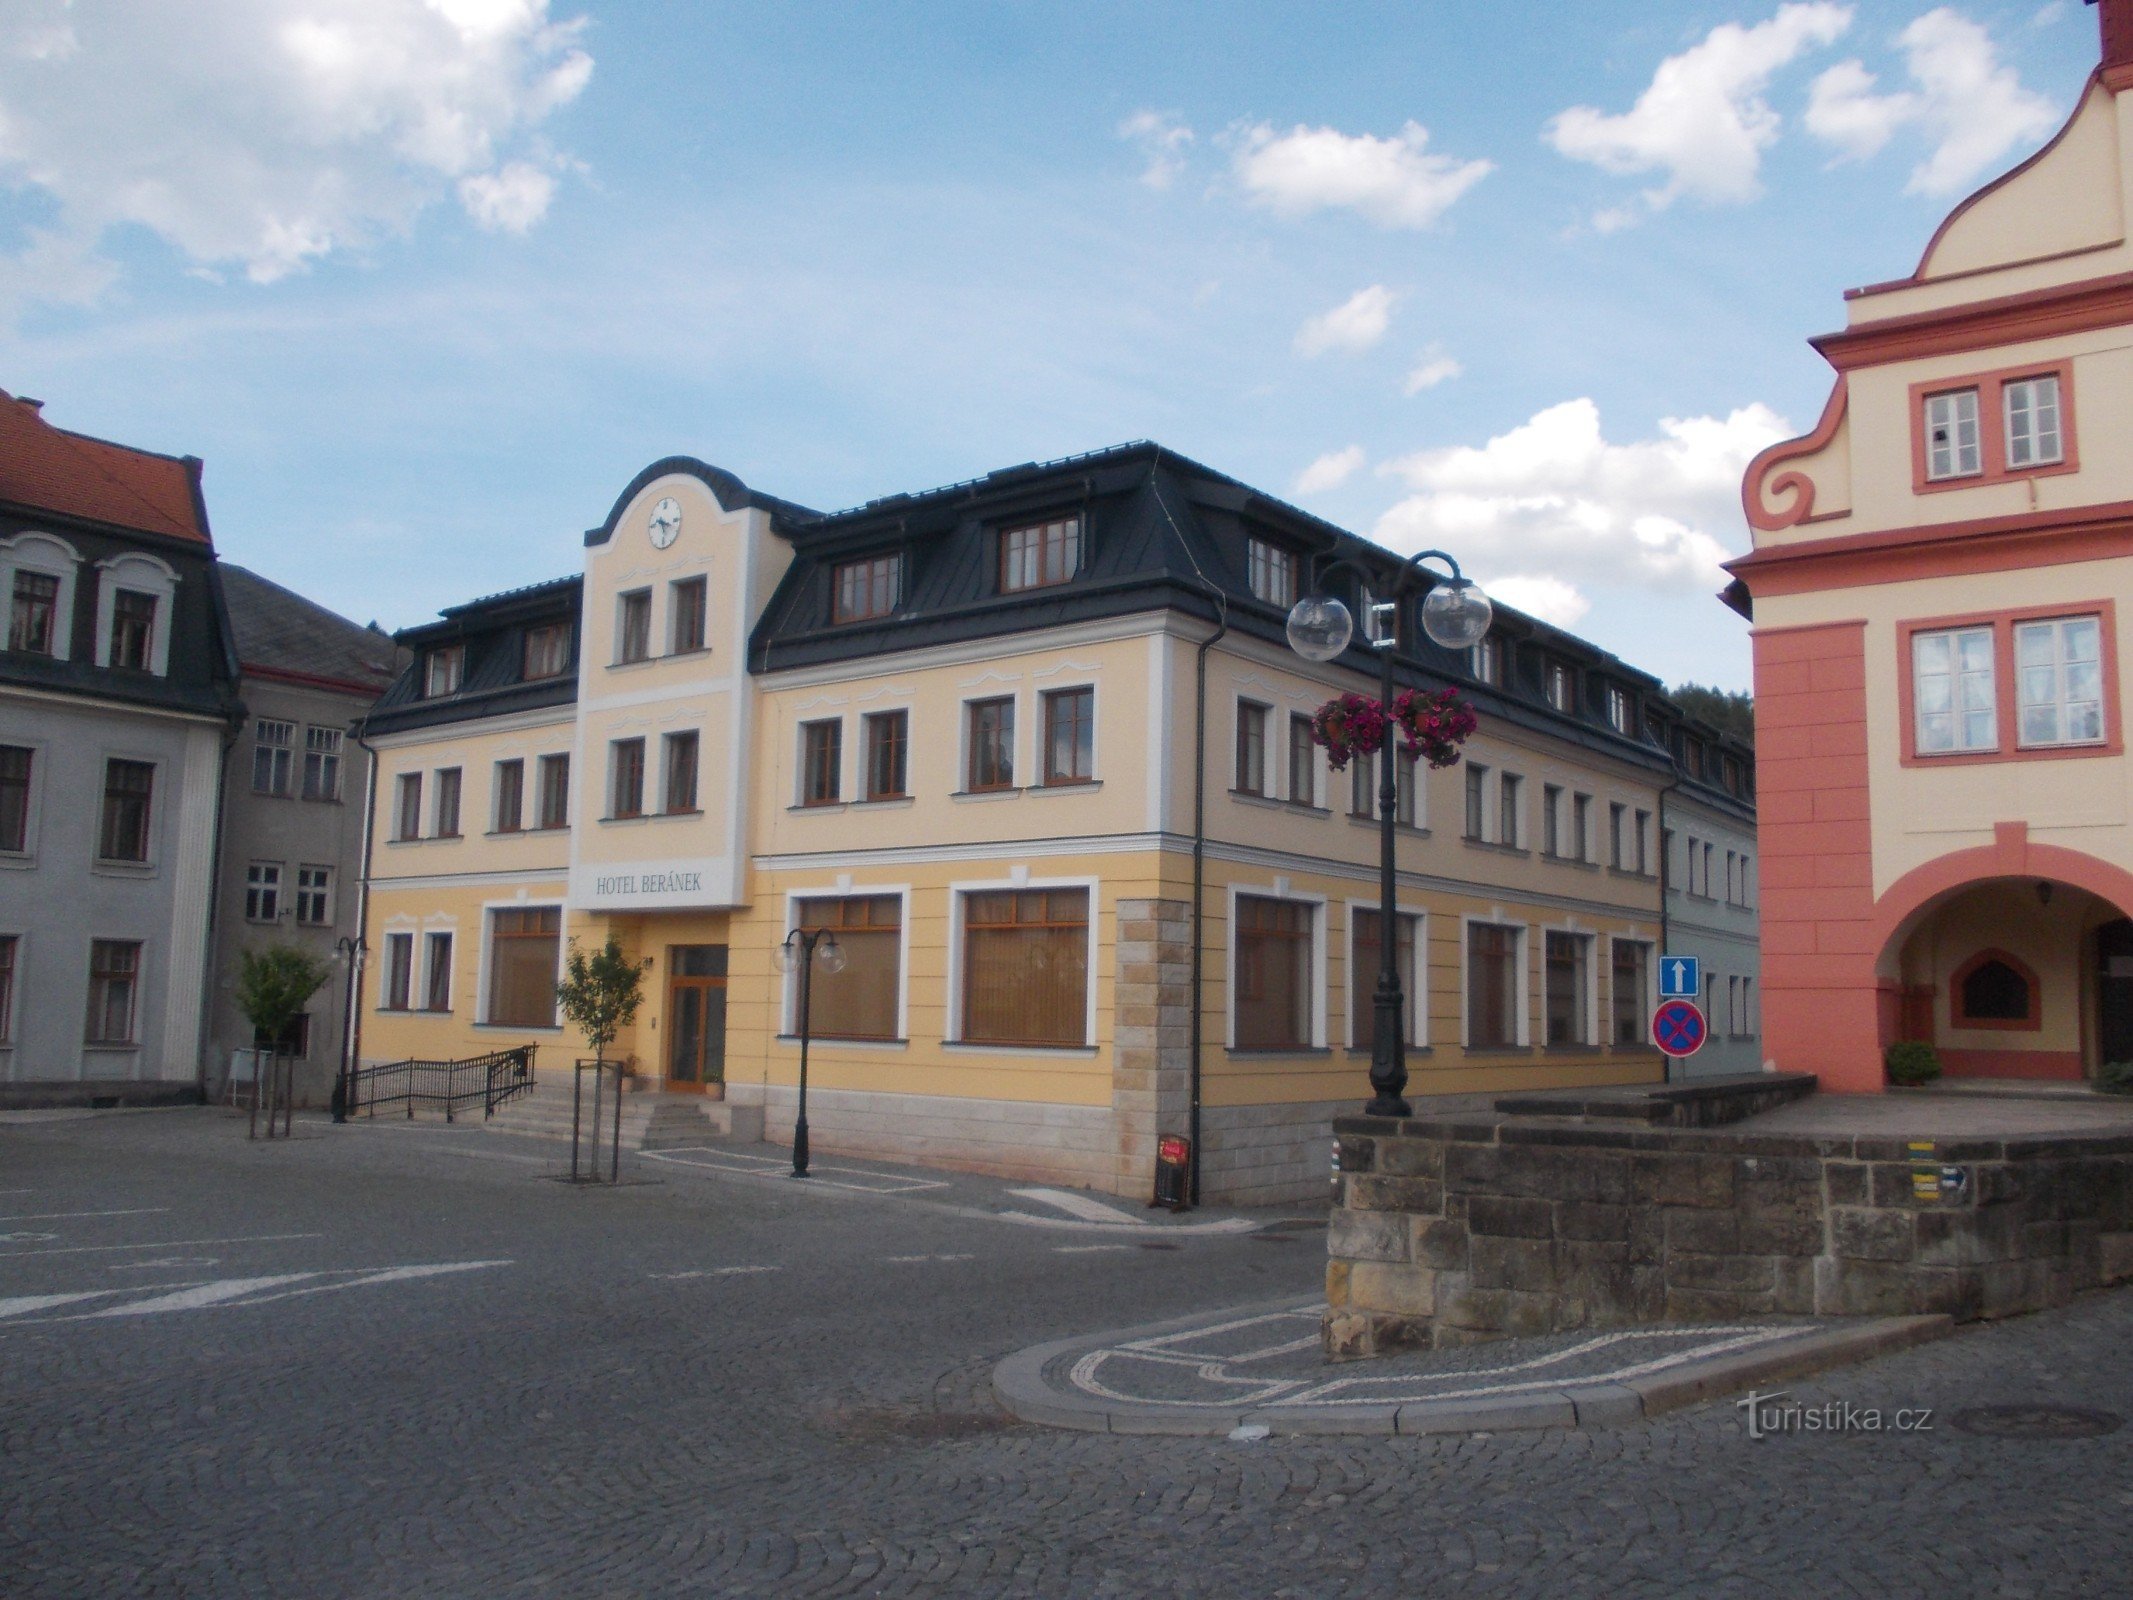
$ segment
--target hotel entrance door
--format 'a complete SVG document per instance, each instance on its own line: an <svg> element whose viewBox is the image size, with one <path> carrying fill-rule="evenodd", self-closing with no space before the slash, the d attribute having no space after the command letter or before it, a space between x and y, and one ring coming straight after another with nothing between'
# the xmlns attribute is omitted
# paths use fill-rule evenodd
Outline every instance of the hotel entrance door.
<svg viewBox="0 0 2133 1600"><path fill-rule="evenodd" d="M701 1093L715 1085L722 1092L728 951L725 945L669 946L669 1026L666 1089Z"/></svg>

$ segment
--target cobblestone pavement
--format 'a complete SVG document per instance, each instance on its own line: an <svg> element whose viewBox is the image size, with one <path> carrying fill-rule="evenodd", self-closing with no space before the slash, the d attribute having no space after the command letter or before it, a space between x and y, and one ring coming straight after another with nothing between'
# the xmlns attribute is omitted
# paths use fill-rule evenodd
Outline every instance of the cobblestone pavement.
<svg viewBox="0 0 2133 1600"><path fill-rule="evenodd" d="M1619 1430L1241 1442L1077 1434L1014 1423L991 1403L987 1380L998 1358L1039 1341L1308 1292L1323 1267L1318 1233L1147 1234L1019 1226L987 1214L1034 1204L984 1180L955 1179L946 1191L832 1189L667 1163L646 1183L598 1193L546 1182L554 1154L480 1132L299 1126L288 1144L246 1146L240 1122L198 1110L0 1125L0 1591L11 1600L115 1596L1396 1595L2121 1595L2133 1551L2133 1427L2084 1437L2044 1416L1957 1418L1991 1406L2064 1405L2133 1417L2133 1295L2122 1290L1792 1385L1792 1400L1934 1409L1926 1431L1790 1433L1756 1442L1724 1401Z"/></svg>

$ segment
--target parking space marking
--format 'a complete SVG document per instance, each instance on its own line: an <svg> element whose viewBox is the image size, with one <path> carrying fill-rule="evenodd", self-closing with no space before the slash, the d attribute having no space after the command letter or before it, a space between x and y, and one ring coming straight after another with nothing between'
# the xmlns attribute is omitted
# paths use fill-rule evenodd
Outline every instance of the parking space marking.
<svg viewBox="0 0 2133 1600"><path fill-rule="evenodd" d="M1049 1205L1080 1219L1114 1225L1149 1226L1144 1220L1091 1195L1050 1188L1017 1188L1008 1191L1018 1197Z"/></svg>
<svg viewBox="0 0 2133 1600"><path fill-rule="evenodd" d="M481 1260L368 1269L325 1269L174 1285L146 1286L145 1298L129 1298L120 1303L53 1316L39 1314L84 1301L143 1295L143 1289L106 1289L0 1299L0 1331L26 1325L158 1315L212 1308L235 1309L268 1304L296 1297L510 1266L510 1260Z"/></svg>
<svg viewBox="0 0 2133 1600"><path fill-rule="evenodd" d="M147 1299L98 1310L86 1315L96 1317L140 1316L196 1309L245 1296L258 1291L305 1280L317 1275L311 1271L225 1280L187 1287ZM111 1294L122 1291L107 1290L100 1293Z"/></svg>
<svg viewBox="0 0 2133 1600"><path fill-rule="evenodd" d="M686 1149L638 1152L644 1157L678 1165L752 1177L777 1178L790 1174L790 1158L757 1157L729 1151L715 1151L704 1147ZM946 1181L920 1179L840 1165L813 1163L808 1181L827 1187L884 1195L905 1194L951 1187ZM845 1174L843 1179L822 1176L828 1173Z"/></svg>
<svg viewBox="0 0 2133 1600"><path fill-rule="evenodd" d="M0 1299L0 1320L23 1315L108 1294L116 1291L101 1290L15 1297Z"/></svg>
<svg viewBox="0 0 2133 1600"><path fill-rule="evenodd" d="M0 1223L90 1218L167 1213L170 1208L164 1207L26 1214L0 1216Z"/></svg>
<svg viewBox="0 0 2133 1600"><path fill-rule="evenodd" d="M322 1233L308 1232L269 1235L152 1241L135 1244L61 1247L52 1249L0 1251L0 1259L84 1253L104 1253L121 1251L300 1240L324 1238Z"/></svg>

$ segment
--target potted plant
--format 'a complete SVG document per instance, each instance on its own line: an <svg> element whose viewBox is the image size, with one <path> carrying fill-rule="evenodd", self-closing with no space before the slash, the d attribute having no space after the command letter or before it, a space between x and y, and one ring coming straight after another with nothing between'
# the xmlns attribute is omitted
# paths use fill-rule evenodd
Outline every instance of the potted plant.
<svg viewBox="0 0 2133 1600"><path fill-rule="evenodd" d="M1460 748L1477 726L1475 714L1454 689L1438 691L1402 690L1389 707L1372 698L1349 691L1322 704L1312 716L1313 734L1335 771L1343 770L1354 757L1372 755L1385 746L1392 731L1398 729L1402 754L1425 760L1431 768L1449 767L1460 759Z"/></svg>

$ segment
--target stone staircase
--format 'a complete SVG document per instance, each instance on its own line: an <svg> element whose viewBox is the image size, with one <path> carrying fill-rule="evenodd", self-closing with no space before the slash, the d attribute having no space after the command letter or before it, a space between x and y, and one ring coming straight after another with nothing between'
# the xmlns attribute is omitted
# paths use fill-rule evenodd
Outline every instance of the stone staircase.
<svg viewBox="0 0 2133 1600"><path fill-rule="evenodd" d="M621 1146L632 1151L689 1148L715 1138L762 1139L763 1119L761 1108L736 1106L695 1096L654 1093L625 1093L622 1098ZM568 1142L572 1133L572 1100L567 1086L548 1084L501 1106L485 1126L489 1131ZM601 1112L603 1146L612 1138L613 1097L611 1088ZM588 1128L592 1116L589 1095L581 1115Z"/></svg>

